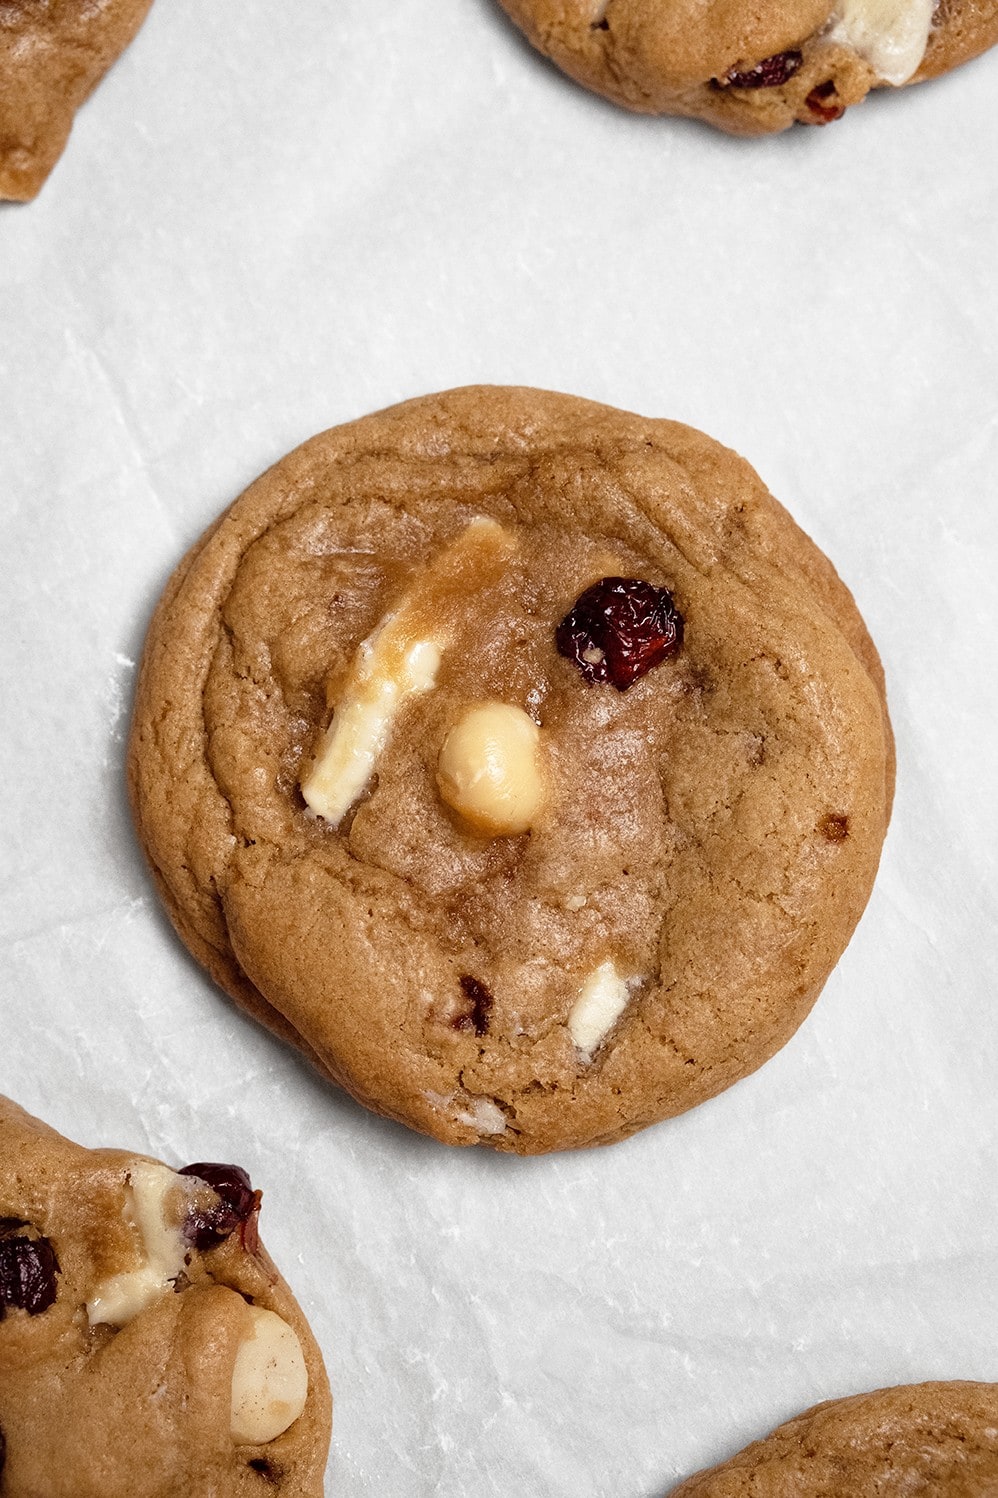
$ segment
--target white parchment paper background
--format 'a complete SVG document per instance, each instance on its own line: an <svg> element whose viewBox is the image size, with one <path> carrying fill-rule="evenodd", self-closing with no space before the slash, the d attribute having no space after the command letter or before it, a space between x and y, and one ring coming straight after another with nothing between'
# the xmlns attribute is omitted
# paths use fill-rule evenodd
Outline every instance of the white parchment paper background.
<svg viewBox="0 0 998 1498"><path fill-rule="evenodd" d="M0 1089L82 1142L244 1163L265 1192L263 1234L311 1316L337 1394L329 1493L383 1498L651 1498L815 1400L904 1380L998 1377L996 752L998 589L998 52L935 85L869 103L832 128L746 144L686 123L632 118L577 89L532 55L489 0L158 0L139 39L80 115L68 152L35 205L0 209L0 464L3 708ZM313 431L418 393L472 381L541 384L695 424L745 453L852 585L886 661L900 761L897 807L879 882L862 926L804 1029L763 1071L692 1114L603 1152L525 1161L447 1150L365 1114L234 1011L190 962L160 913L131 835L122 786L122 753L136 660L152 603L181 552L254 475Z"/></svg>

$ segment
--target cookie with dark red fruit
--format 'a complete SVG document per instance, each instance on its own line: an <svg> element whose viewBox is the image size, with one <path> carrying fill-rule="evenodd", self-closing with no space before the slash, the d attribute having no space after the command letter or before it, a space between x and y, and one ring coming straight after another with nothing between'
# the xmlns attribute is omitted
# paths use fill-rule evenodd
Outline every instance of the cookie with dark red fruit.
<svg viewBox="0 0 998 1498"><path fill-rule="evenodd" d="M0 1098L0 1489L6 1498L126 1498L321 1498L332 1408L322 1359L303 1314L258 1239L259 1193L239 1166L198 1163L177 1171L147 1157L113 1149L89 1150L72 1143L4 1098Z"/></svg>
<svg viewBox="0 0 998 1498"><path fill-rule="evenodd" d="M697 1474L673 1489L670 1498L827 1498L930 1498L994 1498L998 1493L998 1384L954 1381L893 1387L820 1404L791 1420L718 1467Z"/></svg>
<svg viewBox="0 0 998 1498"><path fill-rule="evenodd" d="M621 105L643 113L698 117L733 134L756 135L783 130L794 123L829 124L875 89L894 88L935 77L978 55L998 41L998 0L835 0L768 0L761 4L739 0L707 10L686 0L500 0L506 10L535 46L577 81Z"/></svg>
<svg viewBox="0 0 998 1498"><path fill-rule="evenodd" d="M128 762L134 817L161 894L183 940L229 994L368 1106L447 1142L534 1152L613 1141L713 1096L772 1056L801 1023L849 938L871 889L889 814L894 764L880 662L851 596L830 565L738 456L689 428L538 390L475 387L410 402L315 437L265 474L218 520L178 566L150 626L137 691Z"/></svg>
<svg viewBox="0 0 998 1498"><path fill-rule="evenodd" d="M151 0L60 0L17 0L13 3L0 3L0 199L30 200L35 197L65 148L75 113L136 34L151 5Z"/></svg>

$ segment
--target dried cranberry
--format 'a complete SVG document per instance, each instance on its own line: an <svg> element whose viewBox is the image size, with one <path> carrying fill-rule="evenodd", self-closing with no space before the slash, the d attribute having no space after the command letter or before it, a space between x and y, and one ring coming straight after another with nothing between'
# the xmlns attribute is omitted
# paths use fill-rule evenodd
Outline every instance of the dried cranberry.
<svg viewBox="0 0 998 1498"><path fill-rule="evenodd" d="M803 53L798 50L790 50L767 57L752 67L743 71L733 70L726 74L722 84L735 88L748 89L782 86L797 73L803 61Z"/></svg>
<svg viewBox="0 0 998 1498"><path fill-rule="evenodd" d="M461 988L471 1006L470 1011L462 1013L453 1020L453 1028L461 1030L473 1030L480 1038L488 1032L494 1000L493 996L484 984L470 975L464 975L459 979Z"/></svg>
<svg viewBox="0 0 998 1498"><path fill-rule="evenodd" d="M828 80L812 89L805 99L806 106L817 118L817 123L823 124L835 121L845 113L845 106L839 102L836 96L836 87L833 80Z"/></svg>
<svg viewBox="0 0 998 1498"><path fill-rule="evenodd" d="M677 654L683 640L684 623L668 590L637 579L606 577L585 591L555 630L558 652L574 663L588 683L609 682L619 691L624 691L656 665Z"/></svg>
<svg viewBox="0 0 998 1498"><path fill-rule="evenodd" d="M178 1173L202 1180L214 1190L219 1199L217 1205L206 1208L198 1207L190 1209L184 1228L184 1235L196 1248L204 1250L224 1241L238 1227L247 1223L259 1204L259 1193L253 1191L248 1173L236 1165L201 1162L183 1167Z"/></svg>
<svg viewBox="0 0 998 1498"><path fill-rule="evenodd" d="M44 1237L32 1238L23 1235L0 1239L0 1320L8 1306L23 1309L30 1315L38 1315L52 1305L56 1297L56 1276L59 1271L58 1261L49 1239Z"/></svg>

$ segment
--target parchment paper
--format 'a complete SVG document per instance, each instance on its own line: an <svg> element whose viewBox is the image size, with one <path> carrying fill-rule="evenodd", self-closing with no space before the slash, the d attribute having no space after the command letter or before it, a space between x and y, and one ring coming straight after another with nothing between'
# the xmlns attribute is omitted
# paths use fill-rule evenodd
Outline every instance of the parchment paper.
<svg viewBox="0 0 998 1498"><path fill-rule="evenodd" d="M998 572L998 52L934 85L871 101L831 128L744 143L683 122L634 118L584 93L531 53L490 0L158 0L140 37L80 114L68 151L35 205L0 209L0 491L4 583L0 1088L74 1138L187 1159L241 1161L265 1193L262 1234L302 1300L326 1353L337 1404L328 1493L385 1498L651 1498L816 1400L906 1380L998 1377L996 1170L996 781ZM887 666L900 765L897 806L878 885L858 933L799 1036L761 1072L695 1112L607 1150L527 1161L446 1149L365 1114L232 1008L185 955L160 912L131 833L122 786L123 745L136 660L153 601L182 551L256 473L314 431L406 397L470 381L539 384L690 422L743 452L834 561L856 593Z"/></svg>

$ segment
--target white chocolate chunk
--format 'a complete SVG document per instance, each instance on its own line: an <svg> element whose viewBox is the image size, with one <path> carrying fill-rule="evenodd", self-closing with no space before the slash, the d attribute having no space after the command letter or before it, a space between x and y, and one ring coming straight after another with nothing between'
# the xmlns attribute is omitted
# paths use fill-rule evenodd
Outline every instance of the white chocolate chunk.
<svg viewBox="0 0 998 1498"><path fill-rule="evenodd" d="M452 1115L456 1121L474 1127L479 1134L493 1136L504 1133L507 1127L507 1120L505 1115L495 1102L488 1098L478 1097L467 1098L470 1107L455 1109ZM456 1097L455 1093L443 1094L430 1090L424 1090L423 1095L433 1106L445 1111L450 1111L454 1105ZM462 1094L462 1101L467 1096Z"/></svg>
<svg viewBox="0 0 998 1498"><path fill-rule="evenodd" d="M430 639L418 640L406 647L397 637L401 632L397 615L391 615L359 649L352 682L327 731L314 768L301 787L305 802L315 812L336 827L367 785L399 709L409 697L430 689L435 683L441 655L440 645Z"/></svg>
<svg viewBox="0 0 998 1498"><path fill-rule="evenodd" d="M494 1136L504 1133L507 1127L507 1120L501 1109L490 1099L482 1097L472 1098L470 1109L459 1111L454 1115L457 1121L465 1123L475 1128L481 1136Z"/></svg>
<svg viewBox="0 0 998 1498"><path fill-rule="evenodd" d="M124 1212L126 1221L140 1238L142 1262L134 1269L111 1276L99 1284L87 1304L90 1323L122 1327L171 1287L171 1283L183 1269L187 1247L179 1226L172 1226L165 1221L164 1206L167 1195L183 1184L181 1177L164 1165L139 1159L130 1167Z"/></svg>
<svg viewBox="0 0 998 1498"><path fill-rule="evenodd" d="M501 576L515 547L514 537L494 521L478 516L424 571L398 605L358 649L341 698L312 767L300 788L309 809L336 827L367 786L400 710L411 697L434 687L443 651L450 643L447 619L447 605Z"/></svg>
<svg viewBox="0 0 998 1498"><path fill-rule="evenodd" d="M827 33L828 40L850 47L872 67L880 79L896 86L906 83L916 72L925 53L935 0L840 0L831 28Z"/></svg>
<svg viewBox="0 0 998 1498"><path fill-rule="evenodd" d="M437 780L442 799L478 831L494 836L515 835L528 831L544 803L544 785L540 762L540 728L520 707L496 701L470 707L447 734L439 755Z"/></svg>
<svg viewBox="0 0 998 1498"><path fill-rule="evenodd" d="M248 1306L253 1323L240 1342L233 1367L231 1390L231 1435L236 1444L267 1444L287 1430L304 1410L308 1391L308 1373L300 1341L293 1328L274 1312L257 1306Z"/></svg>
<svg viewBox="0 0 998 1498"><path fill-rule="evenodd" d="M607 960L594 970L586 979L568 1018L568 1027L574 1043L581 1054L588 1059L593 1055L604 1037L619 1017L629 1001L628 982L621 976L612 960Z"/></svg>

